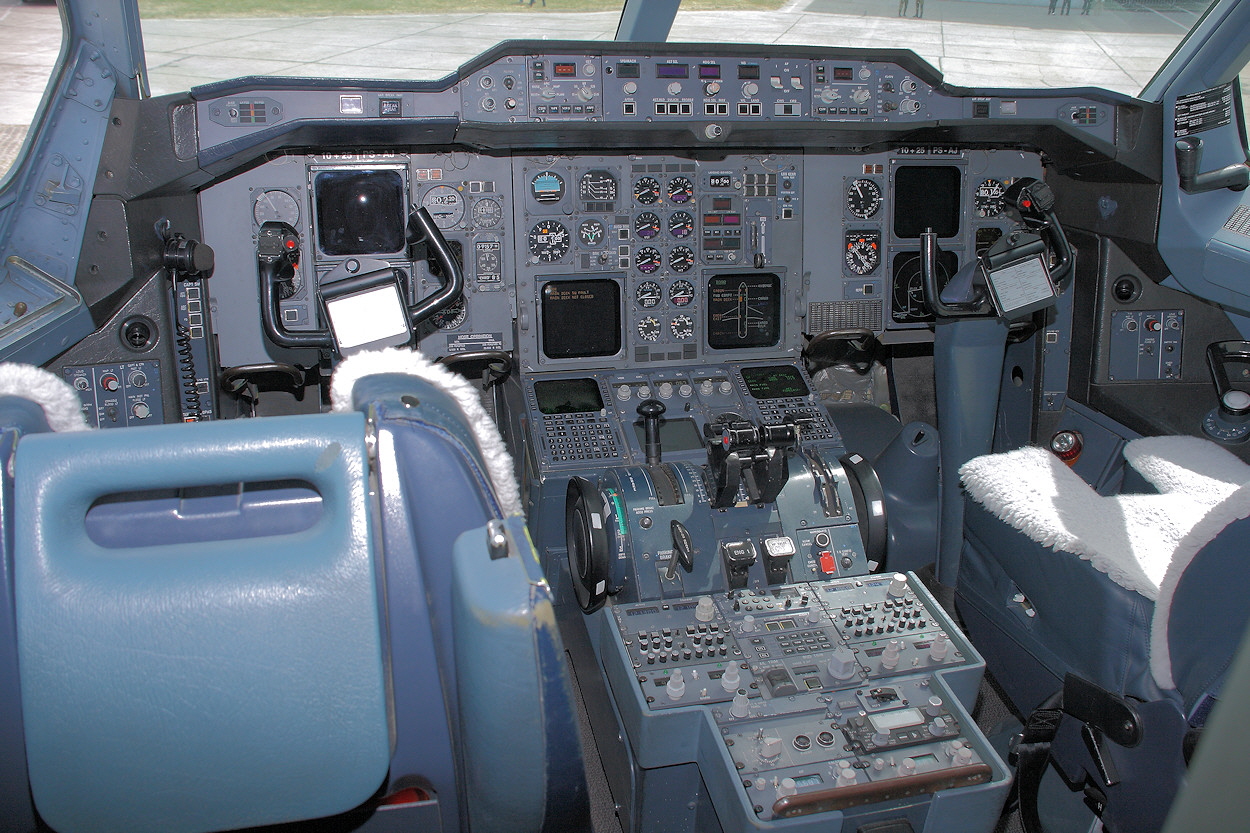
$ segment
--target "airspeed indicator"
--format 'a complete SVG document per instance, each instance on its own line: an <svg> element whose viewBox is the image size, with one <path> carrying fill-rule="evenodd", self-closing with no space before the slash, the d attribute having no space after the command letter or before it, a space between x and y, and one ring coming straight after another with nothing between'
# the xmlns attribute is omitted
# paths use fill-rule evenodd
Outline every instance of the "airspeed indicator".
<svg viewBox="0 0 1250 833"><path fill-rule="evenodd" d="M1004 207L1004 183L996 179L991 178L985 180L978 186L974 196L974 207L978 216L985 218L993 217L999 215Z"/></svg>
<svg viewBox="0 0 1250 833"><path fill-rule="evenodd" d="M863 178L852 181L849 185L846 198L848 211L853 215L862 219L867 219L875 215L882 205L882 192L880 187L874 180Z"/></svg>

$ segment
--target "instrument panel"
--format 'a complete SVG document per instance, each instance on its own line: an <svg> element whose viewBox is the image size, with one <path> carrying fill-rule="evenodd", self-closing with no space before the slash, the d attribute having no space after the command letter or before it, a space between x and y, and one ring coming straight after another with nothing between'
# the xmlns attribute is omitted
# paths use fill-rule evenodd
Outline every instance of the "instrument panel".
<svg viewBox="0 0 1250 833"><path fill-rule="evenodd" d="M371 258L403 273L411 302L441 287L442 273L405 237L406 215L420 205L426 207L465 267L466 297L417 333L430 356L488 349L513 350L526 372L629 366L639 368L796 356L805 334L855 327L871 329L887 341L929 339L931 319L920 294L919 235L930 226L940 235L939 271L948 277L1014 225L1003 206L1002 192L1015 178L1043 175L1038 153L927 147L859 155L806 152L714 155L626 154L495 155L456 149L427 153L297 154L282 156L207 189L200 195L205 239L220 253L211 288L224 367L289 358L288 352L267 342L250 299L256 297L255 245L239 247L235 240L254 240L262 224L279 221L296 232L300 263L278 302L283 324L293 332L318 328L317 282L352 259Z"/></svg>

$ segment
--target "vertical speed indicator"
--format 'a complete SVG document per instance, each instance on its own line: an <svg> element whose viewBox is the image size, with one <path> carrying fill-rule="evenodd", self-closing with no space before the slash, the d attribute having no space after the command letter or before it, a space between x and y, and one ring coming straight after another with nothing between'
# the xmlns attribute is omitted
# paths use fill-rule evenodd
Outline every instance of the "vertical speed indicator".
<svg viewBox="0 0 1250 833"><path fill-rule="evenodd" d="M848 230L845 236L845 262L848 270L852 273L858 275L868 275L875 271L880 262L881 256L880 252L881 234L880 230L874 229Z"/></svg>

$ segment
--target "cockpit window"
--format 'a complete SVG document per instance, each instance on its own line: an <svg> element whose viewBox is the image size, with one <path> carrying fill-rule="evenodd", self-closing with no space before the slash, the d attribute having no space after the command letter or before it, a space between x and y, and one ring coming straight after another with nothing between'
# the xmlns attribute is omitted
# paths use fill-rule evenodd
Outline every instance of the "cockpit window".
<svg viewBox="0 0 1250 833"><path fill-rule="evenodd" d="M1250 63L1243 68L1239 76L1239 85L1241 94L1240 109L1243 127L1243 137L1250 137L1250 115L1247 114L1250 109ZM1248 156L1250 156L1250 144L1247 147Z"/></svg>
<svg viewBox="0 0 1250 833"><path fill-rule="evenodd" d="M669 42L734 42L841 47L912 49L939 69L950 83L970 87L1101 87L1136 96L1210 5L1212 0L1043 0L995 3L947 0L683 0L669 35ZM198 84L245 75L319 76L425 80L440 78L503 39L609 40L616 36L624 0L426 0L409 6L390 0L276 0L261 7L243 0L140 0L151 88L154 94L181 91Z"/></svg>
<svg viewBox="0 0 1250 833"><path fill-rule="evenodd" d="M0 57L0 125L0 182L6 181L20 154L29 128L39 107L60 50L63 30L59 13L55 0L0 0L0 42L6 44Z"/></svg>

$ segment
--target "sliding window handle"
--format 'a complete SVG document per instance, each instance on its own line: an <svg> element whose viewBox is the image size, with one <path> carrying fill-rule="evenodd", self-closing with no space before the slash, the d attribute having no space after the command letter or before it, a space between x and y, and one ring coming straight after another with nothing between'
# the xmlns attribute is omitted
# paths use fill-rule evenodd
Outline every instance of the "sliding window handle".
<svg viewBox="0 0 1250 833"><path fill-rule="evenodd" d="M1175 152L1179 183L1184 192L1191 194L1226 188L1236 191L1245 190L1250 183L1250 168L1244 163L1233 164L1217 170L1198 172L1201 164L1203 143L1200 137L1179 138L1175 143Z"/></svg>

